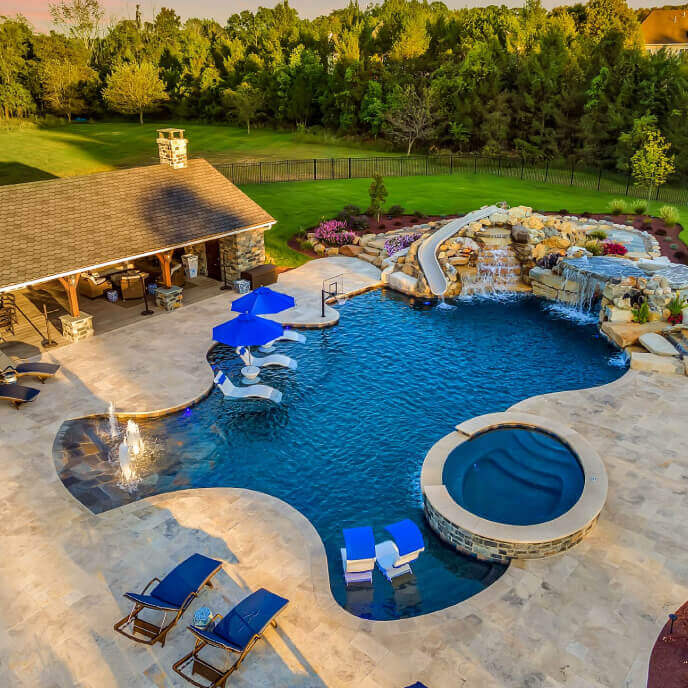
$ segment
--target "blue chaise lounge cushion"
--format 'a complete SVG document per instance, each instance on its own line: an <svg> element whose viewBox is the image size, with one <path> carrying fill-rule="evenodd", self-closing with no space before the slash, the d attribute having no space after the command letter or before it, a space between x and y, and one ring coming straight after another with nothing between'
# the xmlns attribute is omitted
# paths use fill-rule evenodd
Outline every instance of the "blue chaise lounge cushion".
<svg viewBox="0 0 688 688"><path fill-rule="evenodd" d="M199 554L194 554L178 565L147 595L132 593L126 593L126 597L151 607L157 607L161 609L180 609L191 592L195 592L222 566L221 562Z"/></svg>
<svg viewBox="0 0 688 688"><path fill-rule="evenodd" d="M256 634L261 634L273 618L288 604L288 600L261 588L250 595L236 605L217 625L212 632L193 628L194 634L217 645L223 646L241 653Z"/></svg>

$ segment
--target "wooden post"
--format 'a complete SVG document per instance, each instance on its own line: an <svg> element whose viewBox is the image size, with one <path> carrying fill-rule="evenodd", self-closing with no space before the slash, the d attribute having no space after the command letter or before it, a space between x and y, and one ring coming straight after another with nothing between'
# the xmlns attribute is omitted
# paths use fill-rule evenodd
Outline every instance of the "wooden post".
<svg viewBox="0 0 688 688"><path fill-rule="evenodd" d="M172 286L171 275L171 269L172 251L168 251L156 254L161 266L162 271L162 275L161 275L164 287L169 288Z"/></svg>
<svg viewBox="0 0 688 688"><path fill-rule="evenodd" d="M59 280L66 292L68 301L68 308L71 316L77 318L80 314L80 310L79 306L77 288L80 277L80 273L78 273L65 277L60 277Z"/></svg>

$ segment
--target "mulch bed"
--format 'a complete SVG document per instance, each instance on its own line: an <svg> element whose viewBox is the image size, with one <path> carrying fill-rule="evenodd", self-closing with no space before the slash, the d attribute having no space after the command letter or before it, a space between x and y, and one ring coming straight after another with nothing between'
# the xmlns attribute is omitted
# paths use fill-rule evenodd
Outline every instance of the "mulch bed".
<svg viewBox="0 0 688 688"><path fill-rule="evenodd" d="M673 633L669 636L669 620L662 630L655 644L650 657L647 688L686 688L688 684L688 601L676 613L678 617L673 626Z"/></svg>

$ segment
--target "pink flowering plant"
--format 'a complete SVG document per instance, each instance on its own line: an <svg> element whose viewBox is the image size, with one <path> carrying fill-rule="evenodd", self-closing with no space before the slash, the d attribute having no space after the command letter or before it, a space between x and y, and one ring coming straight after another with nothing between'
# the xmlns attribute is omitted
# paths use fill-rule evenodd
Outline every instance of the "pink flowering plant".
<svg viewBox="0 0 688 688"><path fill-rule="evenodd" d="M625 255L628 251L627 247L621 243L609 241L603 243L603 247L604 255L610 255L621 256Z"/></svg>
<svg viewBox="0 0 688 688"><path fill-rule="evenodd" d="M353 243L357 235L353 231L349 230L345 222L338 220L322 221L315 231L315 238L325 244L333 246L340 246Z"/></svg>
<svg viewBox="0 0 688 688"><path fill-rule="evenodd" d="M397 235L389 239L385 242L384 247L389 257L390 256L399 251L410 246L413 243L421 237L421 233L411 233L409 234Z"/></svg>

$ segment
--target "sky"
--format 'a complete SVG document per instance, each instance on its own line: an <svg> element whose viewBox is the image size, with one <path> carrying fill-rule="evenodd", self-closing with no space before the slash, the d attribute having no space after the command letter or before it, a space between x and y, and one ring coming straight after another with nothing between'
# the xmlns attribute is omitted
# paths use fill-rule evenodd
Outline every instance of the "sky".
<svg viewBox="0 0 688 688"><path fill-rule="evenodd" d="M139 0L144 18L151 18L161 6L172 7L184 19L191 17L213 18L223 24L230 15L244 9L255 9L259 6L274 6L275 0ZM38 30L45 31L52 29L48 8L48 0L0 0L0 15L14 15L21 12ZM349 0L290 0L290 5L299 12L300 16L311 18L337 8L345 7ZM106 10L106 15L111 18L134 17L137 2L130 0L101 0ZM443 0L448 7L455 8L495 4L511 6L518 6L523 4L522 0ZM646 7L665 4L665 0L654 1L648 0L631 0L628 4L632 7ZM574 4L565 0L543 0L543 5L548 8L565 4ZM358 0L363 7L367 4L365 0Z"/></svg>

